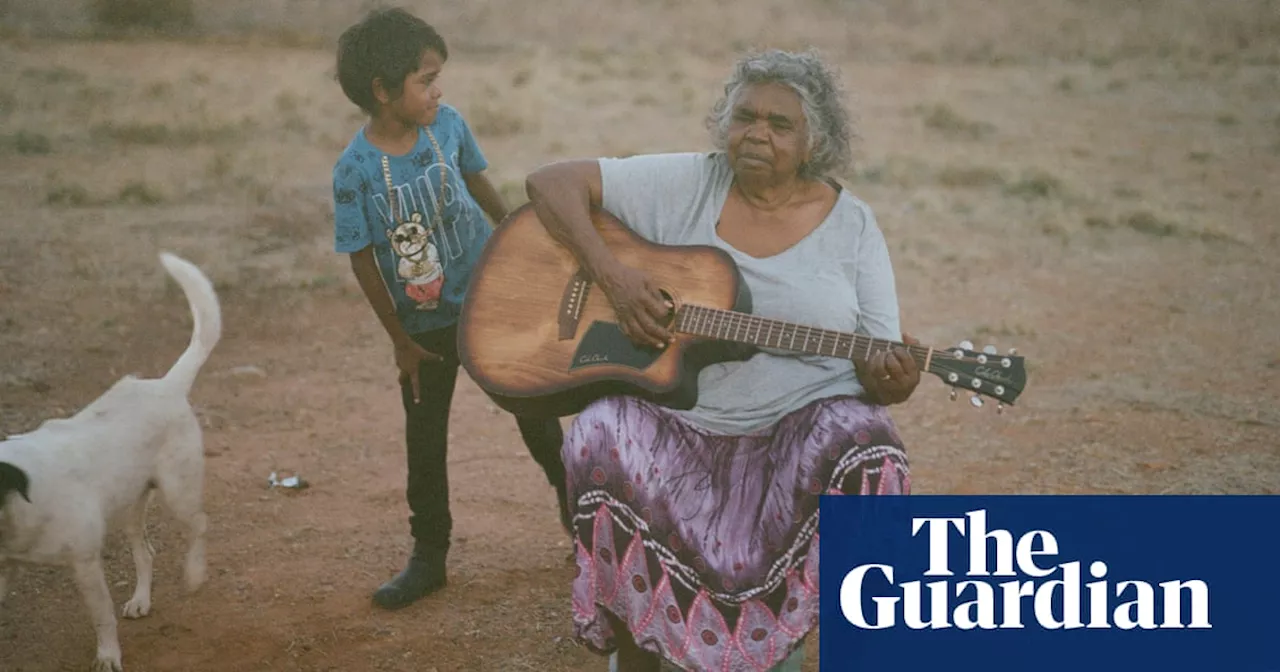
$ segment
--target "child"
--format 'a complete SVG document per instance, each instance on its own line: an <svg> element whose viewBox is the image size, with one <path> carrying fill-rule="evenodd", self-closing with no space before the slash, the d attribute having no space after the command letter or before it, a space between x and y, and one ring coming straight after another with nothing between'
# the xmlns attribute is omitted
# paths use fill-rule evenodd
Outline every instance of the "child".
<svg viewBox="0 0 1280 672"><path fill-rule="evenodd" d="M484 174L487 162L459 111L442 102L437 80L449 56L445 42L429 24L399 8L375 11L343 33L338 44L337 78L346 96L368 114L369 120L355 135L333 168L336 252L349 254L353 273L390 338L400 376L408 463L407 496L414 549L406 568L374 593L375 604L390 609L401 608L443 587L451 530L446 465L448 422L459 362L456 350L456 323L472 268L492 230L484 215L499 223L508 212L502 199ZM555 489L560 502L562 526L568 527L563 468L559 455L563 436L558 419L516 418L525 443Z"/></svg>

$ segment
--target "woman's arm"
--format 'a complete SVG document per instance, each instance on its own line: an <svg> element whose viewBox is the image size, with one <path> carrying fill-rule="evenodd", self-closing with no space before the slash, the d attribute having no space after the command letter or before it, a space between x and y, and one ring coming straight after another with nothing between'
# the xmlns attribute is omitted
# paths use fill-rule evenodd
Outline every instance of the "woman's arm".
<svg viewBox="0 0 1280 672"><path fill-rule="evenodd" d="M900 331L899 306L896 289L896 282L887 244L873 214L868 207L863 210L864 224L859 247L855 287L861 312L859 330L875 338L887 340L898 340L899 336L906 345L915 345L919 342L909 335ZM920 382L920 373L914 360L904 347L895 347L891 351L875 353L869 360L855 360L856 374L872 404L889 405L905 402Z"/></svg>
<svg viewBox="0 0 1280 672"><path fill-rule="evenodd" d="M592 207L601 207L603 186L599 163L593 160L573 160L549 164L530 174L526 180L526 192L538 217L550 236L569 250L610 299L624 332L636 343L647 343L660 348L673 341L673 335L661 324L668 311L663 298L646 274L620 264L596 230L591 217Z"/></svg>
<svg viewBox="0 0 1280 672"><path fill-rule="evenodd" d="M617 260L596 231L590 217L591 209L602 204L602 180L598 162L591 160L572 160L549 164L538 169L526 178L526 192L538 217L551 236L573 253L581 266L598 282L602 282L606 273L617 266Z"/></svg>

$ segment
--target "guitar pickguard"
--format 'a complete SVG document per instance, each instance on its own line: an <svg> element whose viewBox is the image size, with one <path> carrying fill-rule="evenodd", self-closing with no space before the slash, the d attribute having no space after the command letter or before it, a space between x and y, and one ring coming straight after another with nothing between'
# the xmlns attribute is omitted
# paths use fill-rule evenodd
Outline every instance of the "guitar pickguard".
<svg viewBox="0 0 1280 672"><path fill-rule="evenodd" d="M662 351L638 347L629 339L617 324L597 320L590 325L574 353L569 369L571 371L597 365L618 365L640 370L646 369L662 355Z"/></svg>

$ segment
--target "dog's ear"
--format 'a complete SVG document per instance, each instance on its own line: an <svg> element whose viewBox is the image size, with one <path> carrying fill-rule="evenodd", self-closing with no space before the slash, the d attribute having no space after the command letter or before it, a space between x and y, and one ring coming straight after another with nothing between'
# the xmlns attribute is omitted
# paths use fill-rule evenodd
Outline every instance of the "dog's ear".
<svg viewBox="0 0 1280 672"><path fill-rule="evenodd" d="M26 473L18 467L6 462L0 462L0 502L10 491L15 491L23 497L26 501L30 502L29 495L29 481Z"/></svg>

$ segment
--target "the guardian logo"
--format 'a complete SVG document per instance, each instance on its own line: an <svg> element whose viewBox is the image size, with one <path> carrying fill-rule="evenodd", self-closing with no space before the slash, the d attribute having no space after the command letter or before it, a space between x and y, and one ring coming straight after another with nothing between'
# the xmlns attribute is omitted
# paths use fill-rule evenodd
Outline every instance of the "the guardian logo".
<svg viewBox="0 0 1280 672"><path fill-rule="evenodd" d="M1166 580L1155 585L1141 580L1110 581L1105 560L1091 560L1085 569L1083 560L1058 561L1058 542L1052 533L1038 529L1017 537L1004 528L988 531L986 509L968 511L963 518L911 517L911 536L928 535L928 567L924 577L949 577L927 582L917 580L895 583L895 567L883 564L861 564L846 574L839 588L839 607L846 620L856 628L871 630L894 628L900 623L913 630L954 628L991 630L1027 628L1029 623L1045 629L1212 629L1209 617L1209 586L1202 580ZM968 565L961 581L949 565L949 543L956 532L968 542ZM866 596L874 603L874 609L866 609ZM993 544L994 558L988 555Z"/></svg>

